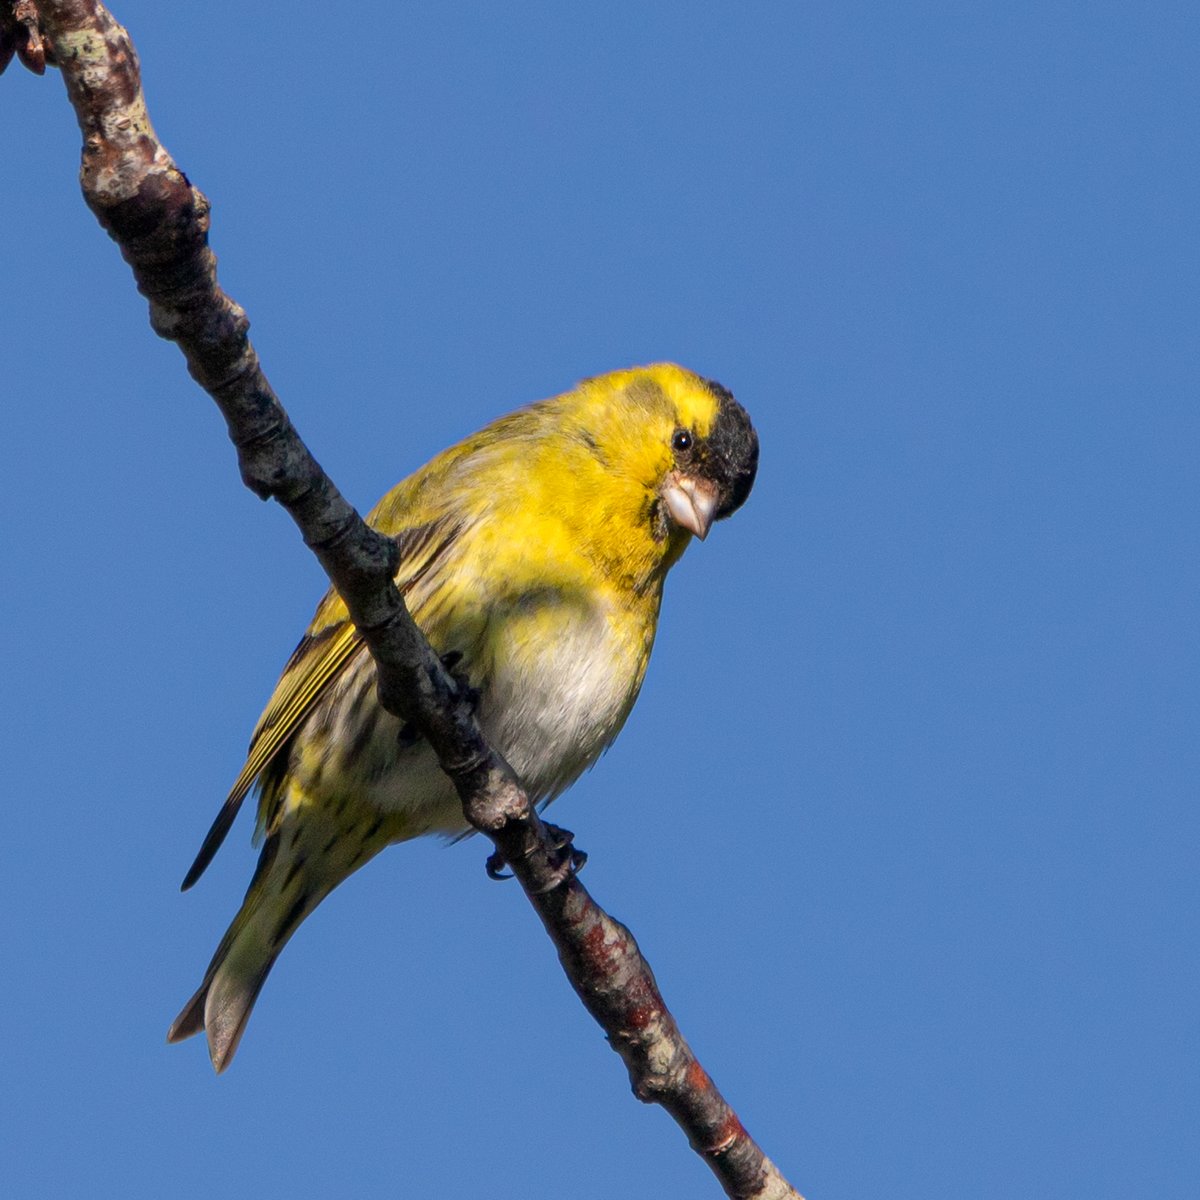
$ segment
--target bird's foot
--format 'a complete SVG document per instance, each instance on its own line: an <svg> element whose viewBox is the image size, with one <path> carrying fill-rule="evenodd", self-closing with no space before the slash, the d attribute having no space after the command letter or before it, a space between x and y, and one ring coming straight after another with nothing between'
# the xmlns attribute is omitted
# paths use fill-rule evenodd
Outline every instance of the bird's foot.
<svg viewBox="0 0 1200 1200"><path fill-rule="evenodd" d="M573 845L573 832L544 821L543 826L550 840L556 859L551 877L537 892L549 891L580 871L587 862L588 854ZM503 869L508 865L500 851L494 851L486 860L485 869L490 879L499 880L511 878L512 874Z"/></svg>
<svg viewBox="0 0 1200 1200"><path fill-rule="evenodd" d="M556 859L552 876L538 891L549 892L578 873L587 862L588 856L586 852L574 846L573 842L574 834L570 831L547 822L542 823L551 840Z"/></svg>

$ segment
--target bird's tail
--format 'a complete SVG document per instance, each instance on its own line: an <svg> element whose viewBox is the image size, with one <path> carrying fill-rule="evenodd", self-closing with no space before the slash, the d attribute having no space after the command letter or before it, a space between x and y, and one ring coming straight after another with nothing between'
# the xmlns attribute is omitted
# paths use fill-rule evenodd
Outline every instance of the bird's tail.
<svg viewBox="0 0 1200 1200"><path fill-rule="evenodd" d="M205 1030L211 1060L218 1074L228 1066L238 1046L257 997L270 970L289 937L337 881L315 886L311 875L303 869L303 858L298 858L292 869L277 861L280 835L275 833L265 844L259 864L242 906L219 945L200 986L180 1012L168 1031L167 1042L178 1042Z"/></svg>
<svg viewBox="0 0 1200 1200"><path fill-rule="evenodd" d="M400 813L383 814L374 809L346 801L325 810L297 792L289 795L266 839L257 868L241 908L220 943L201 984L171 1025L167 1040L175 1043L205 1030L213 1066L219 1074L227 1067L237 1048L255 1002L271 967L291 935L332 889L391 842L414 835L408 816Z"/></svg>

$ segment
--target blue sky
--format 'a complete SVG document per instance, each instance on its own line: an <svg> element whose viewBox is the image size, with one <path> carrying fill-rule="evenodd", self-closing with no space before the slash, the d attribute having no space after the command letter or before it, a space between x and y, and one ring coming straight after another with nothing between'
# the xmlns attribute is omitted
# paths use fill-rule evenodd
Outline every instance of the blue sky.
<svg viewBox="0 0 1200 1200"><path fill-rule="evenodd" d="M1193 1196L1197 1171L1197 601L1200 597L1197 163L1200 15L1193 4L685 4L363 5L330 18L328 6L161 5L131 0L116 9L138 43L157 131L211 200L223 283L248 308L269 375L315 453L358 506L490 417L610 367L673 358L726 383L756 418L764 456L751 502L676 568L643 697L615 749L552 810L591 855L585 881L635 931L689 1040L752 1131L809 1199ZM520 891L484 878L482 843L393 848L325 903L280 958L232 1070L216 1080L199 1043L166 1047L165 1028L198 979L252 872L247 817L193 893L176 890L324 581L284 515L241 489L219 415L152 331L124 266L77 196L78 134L56 78L5 75L3 521L6 973L2 1173L14 1196L646 1198L717 1194L670 1120L632 1100L622 1066L572 995Z"/></svg>

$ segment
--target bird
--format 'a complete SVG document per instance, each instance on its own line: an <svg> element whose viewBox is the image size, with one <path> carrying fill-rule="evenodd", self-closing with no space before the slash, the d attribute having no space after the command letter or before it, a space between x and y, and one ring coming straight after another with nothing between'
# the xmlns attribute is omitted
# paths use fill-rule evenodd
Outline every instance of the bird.
<svg viewBox="0 0 1200 1200"><path fill-rule="evenodd" d="M545 806L571 784L613 743L638 697L655 637L665 576L691 542L745 503L757 474L758 438L747 412L724 386L672 363L657 363L587 378L573 389L501 417L437 456L386 494L368 516L367 523L396 542L401 563L394 579L417 625L473 699L482 733L513 769L532 803ZM260 857L246 896L196 990L168 1030L169 1043L205 1031L212 1065L219 1074L231 1063L265 978L288 939L330 891L389 844L432 833L455 838L470 833L456 791L420 734L377 704L374 663L337 592L330 588L289 660L252 734L245 763L183 882L185 892L198 880L225 838L246 796L257 788Z"/></svg>

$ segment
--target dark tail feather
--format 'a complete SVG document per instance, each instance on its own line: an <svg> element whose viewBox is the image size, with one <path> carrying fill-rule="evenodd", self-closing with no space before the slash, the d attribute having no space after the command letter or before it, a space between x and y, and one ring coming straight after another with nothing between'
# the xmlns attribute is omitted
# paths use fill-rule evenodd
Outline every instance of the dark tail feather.
<svg viewBox="0 0 1200 1200"><path fill-rule="evenodd" d="M192 887L210 863L226 837L237 815L246 792L235 790L224 803L208 832L194 861L186 874L181 886L181 891L186 891Z"/></svg>

